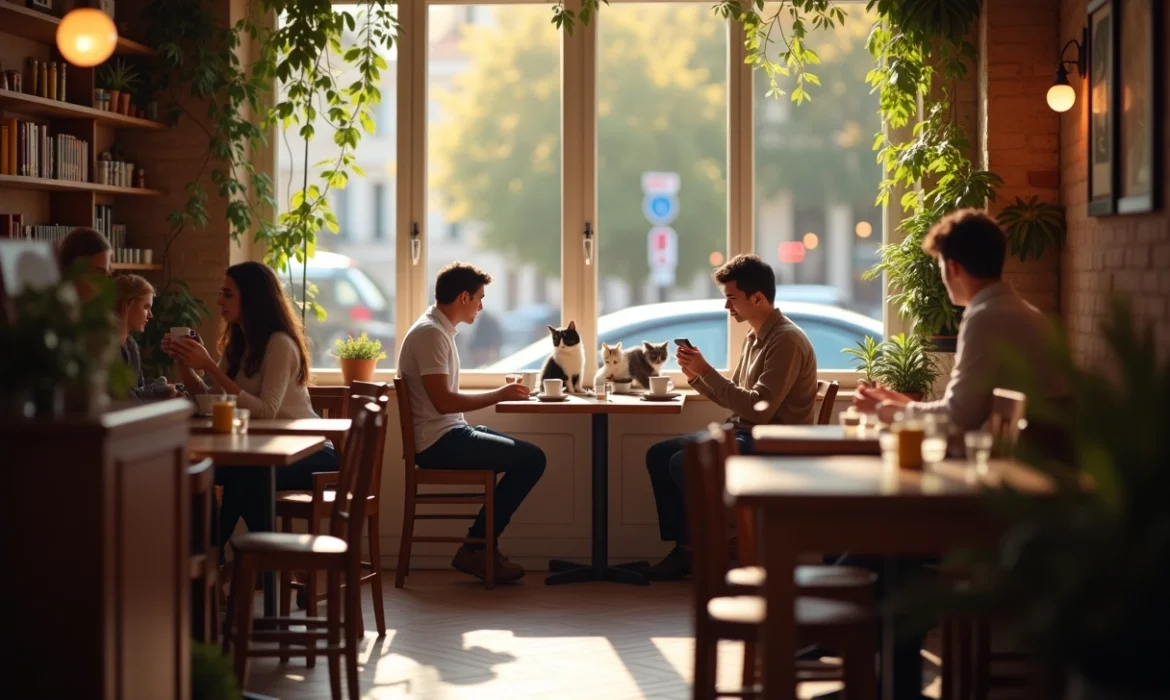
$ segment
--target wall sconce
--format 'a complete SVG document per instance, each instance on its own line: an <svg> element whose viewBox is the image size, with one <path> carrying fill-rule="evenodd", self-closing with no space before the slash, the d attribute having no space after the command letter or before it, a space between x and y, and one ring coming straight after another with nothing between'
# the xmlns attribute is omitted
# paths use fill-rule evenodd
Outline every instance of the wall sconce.
<svg viewBox="0 0 1170 700"><path fill-rule="evenodd" d="M91 67L103 63L112 55L115 49L118 35L115 25L110 16L98 9L83 7L71 11L61 20L56 33L56 44L63 57L71 64L82 67Z"/></svg>
<svg viewBox="0 0 1170 700"><path fill-rule="evenodd" d="M1067 112L1075 103L1076 91L1069 82L1068 78L1069 72L1065 64L1073 64L1077 69L1079 76L1085 76L1087 68L1087 56L1084 49L1087 44L1087 28L1083 28L1081 42L1073 39L1066 43L1062 50L1055 77L1054 83L1047 92L1047 102L1050 108L1059 113ZM1066 60L1064 56L1070 46L1076 46L1076 60Z"/></svg>

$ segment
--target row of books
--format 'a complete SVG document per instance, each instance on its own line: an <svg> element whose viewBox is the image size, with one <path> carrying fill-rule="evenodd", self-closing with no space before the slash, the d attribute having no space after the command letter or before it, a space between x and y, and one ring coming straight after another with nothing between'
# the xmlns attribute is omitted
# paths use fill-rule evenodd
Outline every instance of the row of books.
<svg viewBox="0 0 1170 700"><path fill-rule="evenodd" d="M25 225L21 214L0 213L0 238L17 238L49 241L56 246L67 235L77 227L73 225L50 224L34 225ZM127 226L112 223L112 208L108 205L99 205L95 210L95 229L102 233L115 250L127 247Z"/></svg>
<svg viewBox="0 0 1170 700"><path fill-rule="evenodd" d="M0 122L0 174L45 178L81 182L89 182L89 143L70 134L50 134L48 125L8 118Z"/></svg>

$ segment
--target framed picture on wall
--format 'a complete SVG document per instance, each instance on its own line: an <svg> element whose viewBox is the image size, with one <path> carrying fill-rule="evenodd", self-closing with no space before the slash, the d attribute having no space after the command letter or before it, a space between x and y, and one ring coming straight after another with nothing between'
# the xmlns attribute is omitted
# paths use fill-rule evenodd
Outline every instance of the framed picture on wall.
<svg viewBox="0 0 1170 700"><path fill-rule="evenodd" d="M1157 28L1161 27L1162 0L1120 0L1117 20L1119 32L1116 51L1119 73L1116 106L1118 136L1117 141L1117 213L1134 213L1154 211L1160 204L1163 107L1161 94L1163 84L1161 55L1163 42L1157 38Z"/></svg>
<svg viewBox="0 0 1170 700"><path fill-rule="evenodd" d="M1116 82L1116 25L1113 0L1091 0L1088 5L1088 81L1089 85L1088 108L1088 214L1093 215L1107 215L1115 212L1114 171L1114 154L1116 150L1116 133L1114 129L1114 94Z"/></svg>

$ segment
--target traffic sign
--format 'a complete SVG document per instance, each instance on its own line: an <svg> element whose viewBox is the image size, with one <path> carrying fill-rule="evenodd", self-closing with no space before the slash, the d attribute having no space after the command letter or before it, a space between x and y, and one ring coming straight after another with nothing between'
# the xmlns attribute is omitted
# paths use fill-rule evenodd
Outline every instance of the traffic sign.
<svg viewBox="0 0 1170 700"><path fill-rule="evenodd" d="M677 218L679 209L679 201L677 197L671 194L657 193L659 194L648 194L643 201L643 212L646 219L655 226L667 226Z"/></svg>
<svg viewBox="0 0 1170 700"><path fill-rule="evenodd" d="M677 265L678 247L678 237L676 232L668 226L660 226L651 229L648 234L648 255L649 265L652 271L666 269L672 272Z"/></svg>
<svg viewBox="0 0 1170 700"><path fill-rule="evenodd" d="M679 192L681 184L681 179L678 173L668 172L643 172L641 179L641 184L643 192L647 194L661 193L674 195Z"/></svg>

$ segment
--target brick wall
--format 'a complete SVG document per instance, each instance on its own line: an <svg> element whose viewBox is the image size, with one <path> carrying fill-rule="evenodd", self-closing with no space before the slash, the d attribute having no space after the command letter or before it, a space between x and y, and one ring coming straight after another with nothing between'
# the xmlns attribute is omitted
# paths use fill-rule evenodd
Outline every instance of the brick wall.
<svg viewBox="0 0 1170 700"><path fill-rule="evenodd" d="M1060 117L1047 107L1045 95L1052 82L1059 49L1057 25L1058 0L986 0L980 22L978 80L981 102L979 106L979 163L1005 180L996 201L989 205L993 215L1020 197L1026 200L1033 196L1050 203L1060 202ZM1058 252L1050 249L1039 261L1022 262L1010 257L1005 268L1005 278L1026 298L1042 310L1052 313L1059 311Z"/></svg>
<svg viewBox="0 0 1170 700"><path fill-rule="evenodd" d="M1060 117L1061 200L1065 206L1068 223L1068 245L1064 253L1062 267L1063 315L1076 359L1086 365L1108 357L1099 327L1108 312L1109 298L1114 295L1130 300L1140 320L1154 327L1161 357L1170 356L1170 213L1166 212L1170 197L1170 112L1163 108L1162 209L1154 214L1095 217L1087 215L1087 82L1075 79L1075 72L1070 78L1078 91L1076 106ZM1061 0L1059 46L1071 38L1080 38L1082 29L1087 25L1086 0ZM1170 103L1170 70L1163 70L1162 104ZM1170 12L1165 12L1161 36L1170 35Z"/></svg>

